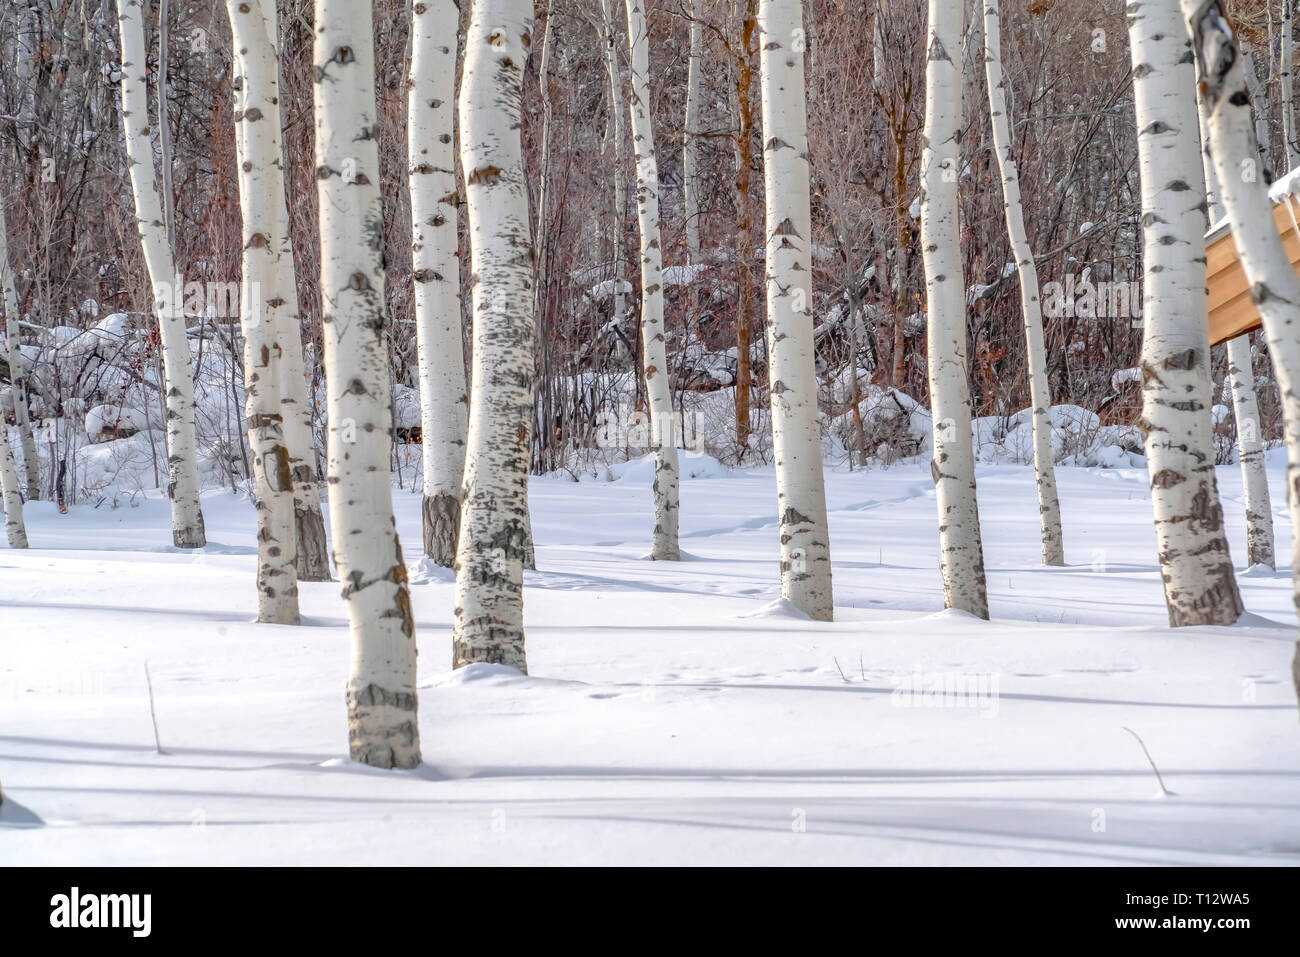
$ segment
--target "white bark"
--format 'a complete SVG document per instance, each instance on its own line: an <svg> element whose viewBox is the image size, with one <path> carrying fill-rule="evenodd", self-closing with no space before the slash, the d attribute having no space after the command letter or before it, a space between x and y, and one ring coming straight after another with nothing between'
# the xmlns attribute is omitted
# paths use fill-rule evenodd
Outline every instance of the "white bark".
<svg viewBox="0 0 1300 957"><path fill-rule="evenodd" d="M872 83L874 88L880 88L885 80L885 68L886 42L884 25L885 9L886 0L874 0L872 18L872 52L873 62Z"/></svg>
<svg viewBox="0 0 1300 957"><path fill-rule="evenodd" d="M926 110L921 173L921 242L927 294L928 373L933 421L934 451L931 467L938 508L945 605L988 619L988 602L976 491L966 351L965 299L960 245L959 200L962 76L960 64L963 10L941 0L929 0L927 37Z"/></svg>
<svg viewBox="0 0 1300 957"><path fill-rule="evenodd" d="M168 0L159 0L158 6L159 26L159 44L157 92L161 182L165 225L168 244L174 251L176 243L173 174L173 152L168 115L168 95L169 25Z"/></svg>
<svg viewBox="0 0 1300 957"><path fill-rule="evenodd" d="M15 421L23 450L26 496L29 501L38 499L40 494L40 464L28 410L26 365L21 350L19 310L15 273L8 252L8 235L3 196L0 194L0 285L3 289L3 303L5 315L6 360L9 367Z"/></svg>
<svg viewBox="0 0 1300 957"><path fill-rule="evenodd" d="M534 285L534 310L540 319L542 306L541 298L545 282L544 256L549 208L551 140L551 130L553 115L549 77L551 54L553 48L554 0L546 0L546 21L538 71L538 83L543 115L542 119L537 194L537 208L535 212L535 226L532 236L534 247L534 266L537 278Z"/></svg>
<svg viewBox="0 0 1300 957"><path fill-rule="evenodd" d="M328 404L328 481L335 562L343 582L352 634L352 661L347 693L351 758L378 767L415 767L420 761L416 682L416 645L408 582L393 517L389 460L392 437L388 353L385 331L382 227L371 5L361 0L315 0L315 74L316 160L320 213L322 318Z"/></svg>
<svg viewBox="0 0 1300 957"><path fill-rule="evenodd" d="M688 81L683 136L683 172L684 206L688 263L693 265L700 262L699 139L699 124L703 94L704 48L703 25L700 19L700 0L691 0L688 11L690 16Z"/></svg>
<svg viewBox="0 0 1300 957"><path fill-rule="evenodd" d="M19 549L28 548L28 543L23 514L23 501L21 488L9 442L8 429L4 422L3 410L0 410L0 496L2 496L7 540L10 548Z"/></svg>
<svg viewBox="0 0 1300 957"><path fill-rule="evenodd" d="M1010 127L1001 62L999 0L984 0L985 59L994 145L1002 181L1007 229L1020 280L1021 302L1027 345L1027 362L1030 384L1035 469L1036 473L1043 563L1050 566L1064 566L1063 534L1055 474L1052 440L1051 399L1037 269L1025 228L1017 165L1012 155Z"/></svg>
<svg viewBox="0 0 1300 957"><path fill-rule="evenodd" d="M462 337L457 225L457 188L455 174L454 104L459 13L454 0L425 0L415 6L408 102L409 176L413 230L413 264L420 389L423 468L422 526L425 554L444 567L454 567L459 527L468 413L468 400Z"/></svg>
<svg viewBox="0 0 1300 957"><path fill-rule="evenodd" d="M203 517L200 507L194 420L194 389L185 321L181 306L181 283L166 233L166 226L157 188L150 134L147 89L147 68L141 0L119 0L119 22L122 50L122 115L138 230L155 298L154 307L159 325L165 375L169 479L174 545L185 549L206 545Z"/></svg>
<svg viewBox="0 0 1300 957"><path fill-rule="evenodd" d="M1243 611L1232 567L1215 478L1210 416L1211 387L1204 231L1205 189L1203 172L1196 154L1199 141L1194 68L1189 56L1187 33L1175 0L1128 0L1127 10L1130 33L1139 152L1144 238L1144 333L1141 360L1143 379L1143 427L1150 477L1162 575L1171 627L1233 623Z"/></svg>
<svg viewBox="0 0 1300 957"><path fill-rule="evenodd" d="M1237 428L1238 455L1243 477L1243 493L1247 531L1247 565L1274 568L1274 533L1260 418L1255 388L1250 333L1245 333L1227 342L1228 361L1226 383L1232 399ZM1208 148L1209 136L1204 97L1198 97L1198 113L1202 145L1202 166L1205 178L1210 224L1225 220L1227 214L1221 200L1221 191Z"/></svg>
<svg viewBox="0 0 1300 957"><path fill-rule="evenodd" d="M1260 311L1280 389L1287 450L1288 505L1293 529L1300 529L1300 283L1276 230L1272 208L1263 179L1241 176L1242 169L1258 155L1251 119L1250 100L1234 38L1217 1L1182 0L1182 9L1190 24L1207 119L1208 145L1242 266L1251 285L1252 299ZM1293 601L1300 610L1300 534L1292 533ZM1300 695L1300 642L1293 663L1293 678Z"/></svg>
<svg viewBox="0 0 1300 957"><path fill-rule="evenodd" d="M1262 179L1266 180L1270 178L1267 172L1270 168L1269 157L1270 132L1267 112L1268 100L1265 90L1257 75L1249 45L1243 42L1241 48L1246 85L1254 107L1255 132L1258 143L1259 166L1258 171Z"/></svg>
<svg viewBox="0 0 1300 957"><path fill-rule="evenodd" d="M468 31L459 105L460 140L472 258L473 372L461 526L456 560L457 576L453 667L479 662L506 664L526 672L522 572L528 538L527 487L531 455L529 427L533 413L534 332L530 226L521 138L523 72L531 44L532 0L475 0Z"/></svg>
<svg viewBox="0 0 1300 957"><path fill-rule="evenodd" d="M14 75L17 87L19 112L16 118L16 127L26 148L38 134L36 127L37 118L36 103L37 92L36 85L38 50L40 43L40 9L34 4L30 4L24 12L21 8L16 9L14 50L15 54Z"/></svg>
<svg viewBox="0 0 1300 957"><path fill-rule="evenodd" d="M274 106L274 125L261 132L272 137L276 162L265 170L268 194L278 209L272 243L276 258L275 279L265 291L268 321L272 324L276 341L280 344L278 385L285 444L289 454L293 486L295 561L297 581L331 581L330 558L321 503L322 484L318 473L314 429L315 402L309 395L304 370L296 271L290 235L282 129L283 117L279 107L279 36L275 4L269 0L259 0L260 15L273 48L274 70L269 76L275 87L262 98ZM236 150L243 149L243 124L236 124ZM242 59L236 47L236 67L242 71Z"/></svg>
<svg viewBox="0 0 1300 957"><path fill-rule="evenodd" d="M288 210L282 166L275 177L281 218L277 243L277 275L273 298L278 304L274 311L277 336L282 348L280 401L282 405L286 445L290 455L295 515L296 573L299 581L332 581L321 498L322 484L318 473L314 425L315 402L309 395L304 362L294 260L288 225Z"/></svg>
<svg viewBox="0 0 1300 957"><path fill-rule="evenodd" d="M1247 565L1275 568L1275 547L1270 494L1268 484L1260 416L1255 388L1250 335L1245 334L1229 340L1227 378L1232 397L1237 429L1238 450L1243 479L1247 540Z"/></svg>
<svg viewBox="0 0 1300 957"><path fill-rule="evenodd" d="M801 0L759 0L760 51L766 211L766 293L772 429L778 496L783 597L815 620L830 621L833 617L832 581L817 395L811 303L811 208L804 70L805 39Z"/></svg>
<svg viewBox="0 0 1300 957"><path fill-rule="evenodd" d="M276 334L282 349L281 359L280 399L283 411L285 438L292 472L295 516L296 572L299 581L331 581L329 550L321 501L322 485L318 471L314 427L315 400L309 394L304 365L296 269L291 239L282 132L283 114L277 109L272 131L277 162L268 172L279 213L274 243L277 254L276 280L271 297ZM279 42L276 4L271 0L261 0L261 8L268 35L274 45L276 90L275 99L279 98Z"/></svg>
<svg viewBox="0 0 1300 957"><path fill-rule="evenodd" d="M234 119L241 132L236 136L242 228L242 281L241 326L244 336L245 420L253 459L257 514L259 622L299 624L293 482L281 394L283 379L281 330L275 318L279 252L275 244L281 208L272 176L279 163L278 136L277 59L262 6L270 0L226 0L241 77L235 91Z"/></svg>
<svg viewBox="0 0 1300 957"><path fill-rule="evenodd" d="M655 560L679 560L678 522L679 518L679 469L666 350L658 178L649 86L649 42L644 0L626 0L632 87L630 103L632 137L637 169L637 195L641 258L642 301L641 322L644 382L650 406L651 442L655 457L654 501L655 517L651 558Z"/></svg>

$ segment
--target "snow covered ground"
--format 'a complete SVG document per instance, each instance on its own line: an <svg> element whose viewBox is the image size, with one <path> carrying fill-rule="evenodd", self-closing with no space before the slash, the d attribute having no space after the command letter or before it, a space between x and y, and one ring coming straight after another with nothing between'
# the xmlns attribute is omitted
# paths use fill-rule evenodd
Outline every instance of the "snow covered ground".
<svg viewBox="0 0 1300 957"><path fill-rule="evenodd" d="M46 502L27 507L33 550L0 554L0 864L237 863L721 863L926 864L1300 863L1300 722L1288 674L1297 632L1287 573L1240 578L1250 617L1234 628L1167 629L1144 470L1059 469L1069 568L1040 568L1031 468L983 466L978 474L993 622L942 612L933 488L921 466L828 475L838 621L818 625L780 606L772 472L705 474L683 484L681 564L648 563L650 496L644 469L622 469L620 482L534 479L531 496L540 571L527 577L528 678L483 665L449 673L452 588L446 572L411 570L420 644L422 769L384 773L345 761L348 636L337 584L303 585L304 628L255 625L253 510L226 491L204 496L210 546L197 555L171 549L166 505L155 497L136 508L76 508L62 517ZM1238 567L1245 545L1238 469L1218 472ZM419 551L419 498L395 491L400 534L413 567ZM1281 458L1271 458L1279 556L1290 555ZM145 670L148 662L164 754L155 753ZM1165 797L1136 737L1141 736L1172 794Z"/></svg>

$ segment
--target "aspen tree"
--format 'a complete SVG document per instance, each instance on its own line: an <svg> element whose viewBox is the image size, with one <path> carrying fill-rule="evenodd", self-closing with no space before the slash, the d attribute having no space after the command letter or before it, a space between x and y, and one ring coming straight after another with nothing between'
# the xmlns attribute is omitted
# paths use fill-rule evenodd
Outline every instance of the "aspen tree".
<svg viewBox="0 0 1300 957"><path fill-rule="evenodd" d="M1237 447L1243 479L1243 495L1247 530L1247 565L1275 568L1274 541L1271 503L1254 377L1250 332L1229 339L1227 346L1228 362L1225 381L1232 399L1237 428ZM1202 162L1207 190L1208 222L1214 225L1226 218L1217 177L1207 148L1209 139L1204 99L1197 97L1202 144Z"/></svg>
<svg viewBox="0 0 1300 957"><path fill-rule="evenodd" d="M320 212L322 321L328 404L328 481L334 553L348 607L353 655L347 691L351 759L382 768L411 768L420 763L416 681L416 644L408 581L393 518L389 461L392 433L388 352L385 328L383 246L371 5L361 0L315 0L315 73L316 163Z"/></svg>
<svg viewBox="0 0 1300 957"><path fill-rule="evenodd" d="M5 317L6 360L9 367L14 417L23 451L26 495L29 501L40 497L40 465L35 443L35 436L28 412L26 363L21 350L18 297L14 270L9 258L7 223L5 216L3 195L0 195L0 286L3 290L3 302Z"/></svg>
<svg viewBox="0 0 1300 957"><path fill-rule="evenodd" d="M783 597L815 620L830 621L833 617L831 567L818 409L811 302L811 209L804 69L805 43L801 0L759 0L760 51L766 211L766 296L773 447L777 479Z"/></svg>
<svg viewBox="0 0 1300 957"><path fill-rule="evenodd" d="M0 412L0 496L2 496L6 535L9 547L17 549L28 548L28 542L23 514L23 503L21 487L9 442L8 429L4 422L4 416Z"/></svg>
<svg viewBox="0 0 1300 957"><path fill-rule="evenodd" d="M425 555L443 567L454 567L459 528L469 400L467 393L462 336L457 224L457 189L455 171L454 107L459 11L454 0L425 0L415 5L408 97L409 185L412 206L415 313L418 350L423 469L422 529Z"/></svg>
<svg viewBox="0 0 1300 957"><path fill-rule="evenodd" d="M276 278L271 294L272 315L281 349L280 401L283 408L284 429L292 473L295 517L296 569L298 581L331 581L328 543L320 497L322 488L317 462L314 428L315 398L309 395L303 357L301 321L293 246L291 240L283 148L282 115L277 108L271 130L277 162L267 172L279 212L274 243L277 254ZM279 80L279 42L277 10L275 0L259 0L267 34L274 45L275 64L272 79L277 85L272 100L281 100Z"/></svg>
<svg viewBox="0 0 1300 957"><path fill-rule="evenodd" d="M1025 227L1017 164L1013 155L1001 60L1000 18L998 0L984 0L985 63L995 152L1002 181L1006 224L1020 282L1022 313L1026 336L1034 452L1043 564L1050 566L1065 565L1061 516L1055 475L1052 436L1051 393L1047 371L1047 359L1037 270Z"/></svg>
<svg viewBox="0 0 1300 957"><path fill-rule="evenodd" d="M626 0L631 70L631 131L636 164L636 189L641 258L642 301L641 320L644 383L650 406L651 442L655 458L653 491L655 518L651 556L654 560L679 560L679 466L667 361L659 197L660 187L652 121L649 80L649 39L644 0Z"/></svg>
<svg viewBox="0 0 1300 957"><path fill-rule="evenodd" d="M281 398L283 349L272 303L277 276L278 249L275 244L280 206L274 193L271 172L280 161L273 129L279 126L275 51L261 7L263 0L226 0L241 74L236 90L234 116L241 133L236 137L243 242L241 324L244 337L245 422L252 454L257 516L259 622L299 624L293 483Z"/></svg>
<svg viewBox="0 0 1300 957"><path fill-rule="evenodd" d="M149 122L147 87L148 68L144 36L142 0L119 0L119 25L122 49L122 116L137 226L154 295L154 309L159 327L164 371L169 479L174 544L181 548L197 548L206 545L203 516L200 507L194 419L194 389L185 319L181 306L182 285L168 240L164 214L157 189Z"/></svg>
<svg viewBox="0 0 1300 957"><path fill-rule="evenodd" d="M1171 627L1233 623L1243 610L1231 562L1216 482L1210 419L1211 388L1205 241L1205 183L1197 152L1199 141L1194 67L1177 0L1127 0L1138 140L1144 244L1144 331L1141 358L1143 389L1142 419L1165 596Z"/></svg>
<svg viewBox="0 0 1300 957"><path fill-rule="evenodd" d="M1253 361L1250 334L1233 337L1227 344L1228 357L1227 382L1232 399L1237 429L1238 452L1242 474L1247 538L1247 565L1274 568L1276 563L1271 500L1268 483L1260 414L1254 382Z"/></svg>
<svg viewBox="0 0 1300 957"><path fill-rule="evenodd" d="M686 105L683 132L683 183L686 238L688 263L695 265L701 261L700 235L699 128L703 95L704 67L704 48L703 25L701 21L701 0L690 0L687 11L690 18L689 39L689 58Z"/></svg>
<svg viewBox="0 0 1300 957"><path fill-rule="evenodd" d="M1269 155L1270 131L1267 112L1268 100L1265 90L1256 73L1249 45L1243 42L1241 48L1247 88L1254 105L1255 128L1260 160L1258 168L1263 179L1271 179Z"/></svg>
<svg viewBox="0 0 1300 957"><path fill-rule="evenodd" d="M929 0L926 54L926 100L921 169L921 241L927 300L928 369L933 425L933 458L931 464L938 508L945 605L987 619L989 613L976 490L966 350L966 314L959 228L959 182L961 167L961 133L963 5Z"/></svg>
<svg viewBox="0 0 1300 957"><path fill-rule="evenodd" d="M530 222L521 137L523 73L531 45L533 20L532 0L475 0L467 33L459 106L460 143L472 264L473 363L461 526L456 558L456 596L453 667L488 661L527 671L523 624L523 566L529 535L526 491L531 457L529 426L533 415L534 335Z"/></svg>
<svg viewBox="0 0 1300 957"><path fill-rule="evenodd" d="M1251 101L1243 71L1246 65L1237 48L1234 34L1217 0L1182 0L1182 11L1190 27L1206 117L1207 144L1242 266L1251 287L1251 298L1260 311L1280 390L1287 452L1288 505L1293 530L1300 529L1300 282L1274 226L1273 210L1263 178L1257 174L1258 150L1251 118ZM1300 534L1292 533L1293 603L1300 607ZM1291 667L1296 690L1300 696L1300 641Z"/></svg>

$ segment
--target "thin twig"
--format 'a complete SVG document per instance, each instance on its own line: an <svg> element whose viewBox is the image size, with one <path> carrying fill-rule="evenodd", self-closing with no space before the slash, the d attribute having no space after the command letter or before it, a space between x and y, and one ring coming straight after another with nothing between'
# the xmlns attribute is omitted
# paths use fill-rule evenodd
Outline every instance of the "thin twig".
<svg viewBox="0 0 1300 957"><path fill-rule="evenodd" d="M837 658L833 658L834 661L842 679L846 683L851 683L849 679L845 675L841 667L840 666Z"/></svg>
<svg viewBox="0 0 1300 957"><path fill-rule="evenodd" d="M1139 743L1158 780L1162 793L1167 796L1173 794L1166 788L1161 775L1145 744L1140 736L1130 728L1122 726L1124 730L1133 736Z"/></svg>
<svg viewBox="0 0 1300 957"><path fill-rule="evenodd" d="M149 695L149 699L151 716L155 738L156 750L160 755L165 753L161 747L156 714L153 690L147 659L144 666Z"/></svg>

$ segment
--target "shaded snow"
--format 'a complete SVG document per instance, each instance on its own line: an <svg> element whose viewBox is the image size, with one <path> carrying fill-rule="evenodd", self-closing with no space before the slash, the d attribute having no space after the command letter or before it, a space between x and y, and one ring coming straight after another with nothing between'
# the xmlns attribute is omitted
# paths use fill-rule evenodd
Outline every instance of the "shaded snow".
<svg viewBox="0 0 1300 957"><path fill-rule="evenodd" d="M1300 804L1295 793L1297 709L1288 674L1297 631L1287 575L1240 579L1249 617L1233 628L1168 629L1143 469L1060 471L1068 568L1040 568L1031 469L981 465L978 478L993 622L942 611L932 480L920 464L827 476L838 620L816 624L781 610L774 480L770 469L694 481L682 490L682 541L697 561L643 563L652 520L648 489L640 481L597 484L533 480L531 500L540 571L525 576L530 677L488 665L448 672L454 585L446 578L411 588L420 648L423 767L411 772L379 772L346 761L347 624L337 582L302 585L304 627L256 626L254 517L244 498L204 493L210 547L194 554L171 548L166 503L153 495L135 509L27 507L33 550L0 552L0 773L7 799L0 817L0 861L10 864L206 863L746 863L933 864L1300 863ZM1231 545L1245 553L1239 469L1218 469ZM408 563L419 557L419 494L394 495ZM1280 554L1288 554L1283 459L1269 455ZM955 676L993 692L948 706L942 688ZM1123 727L1140 733L1174 795L1159 801L1147 758ZM164 754L155 754L143 665L150 664Z"/></svg>

